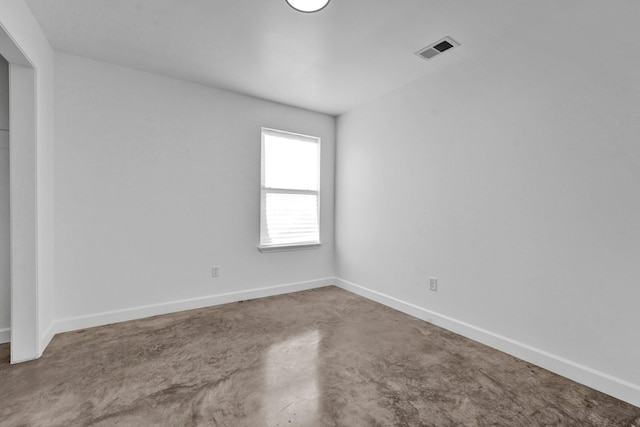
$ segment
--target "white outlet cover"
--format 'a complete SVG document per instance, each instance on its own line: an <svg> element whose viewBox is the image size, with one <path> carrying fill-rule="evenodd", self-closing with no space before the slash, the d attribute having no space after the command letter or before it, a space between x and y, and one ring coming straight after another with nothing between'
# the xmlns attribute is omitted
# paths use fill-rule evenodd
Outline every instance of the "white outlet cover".
<svg viewBox="0 0 640 427"><path fill-rule="evenodd" d="M431 291L437 291L438 285L438 279L433 277L429 277L429 287Z"/></svg>

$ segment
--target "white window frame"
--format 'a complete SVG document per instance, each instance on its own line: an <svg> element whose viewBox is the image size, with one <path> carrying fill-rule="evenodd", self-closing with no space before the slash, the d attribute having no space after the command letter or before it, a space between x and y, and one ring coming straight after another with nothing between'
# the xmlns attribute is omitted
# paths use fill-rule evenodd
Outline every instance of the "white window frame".
<svg viewBox="0 0 640 427"><path fill-rule="evenodd" d="M258 249L262 252L285 251L317 248L321 246L321 219L320 215L321 197L321 138L313 136L279 130L271 128L261 127L261 172L260 195L260 217L259 242ZM265 173L265 134L274 134L298 140L316 143L318 152L318 190L304 190L281 188L267 188L264 183ZM266 226L266 193L295 194L311 194L317 196L318 240L295 243L277 244L262 244L262 237L263 231Z"/></svg>

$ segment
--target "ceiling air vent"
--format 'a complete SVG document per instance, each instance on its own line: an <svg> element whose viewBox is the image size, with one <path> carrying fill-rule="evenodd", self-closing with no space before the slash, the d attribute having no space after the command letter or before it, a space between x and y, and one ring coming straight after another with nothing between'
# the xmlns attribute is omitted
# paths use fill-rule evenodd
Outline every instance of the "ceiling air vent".
<svg viewBox="0 0 640 427"><path fill-rule="evenodd" d="M415 54L426 60L430 59L454 47L459 46L459 43L458 43L449 37L446 37L422 49Z"/></svg>

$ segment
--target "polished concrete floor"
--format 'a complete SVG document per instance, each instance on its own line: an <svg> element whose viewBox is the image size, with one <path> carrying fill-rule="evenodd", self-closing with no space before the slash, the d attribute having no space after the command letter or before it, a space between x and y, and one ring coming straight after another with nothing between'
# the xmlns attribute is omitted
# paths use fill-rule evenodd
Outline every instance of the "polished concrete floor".
<svg viewBox="0 0 640 427"><path fill-rule="evenodd" d="M337 288L326 288L173 314L57 335L41 360L10 366L8 345L0 345L0 425L5 426L300 426L557 426L640 426L640 409L492 349Z"/></svg>

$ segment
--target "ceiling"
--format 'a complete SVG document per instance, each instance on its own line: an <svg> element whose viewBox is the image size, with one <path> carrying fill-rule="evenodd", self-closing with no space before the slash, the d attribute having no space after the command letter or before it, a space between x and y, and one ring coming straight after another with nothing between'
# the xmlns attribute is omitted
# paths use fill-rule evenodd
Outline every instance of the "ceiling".
<svg viewBox="0 0 640 427"><path fill-rule="evenodd" d="M310 14L296 12L281 0L26 0L53 47L60 51L134 68L333 115L338 115L420 78L479 60L485 51L496 49L518 49L520 40L531 35L541 23L580 4L584 0L464 0L334 0L321 12ZM413 53L445 36L450 36L462 46L428 61L419 58Z"/></svg>

